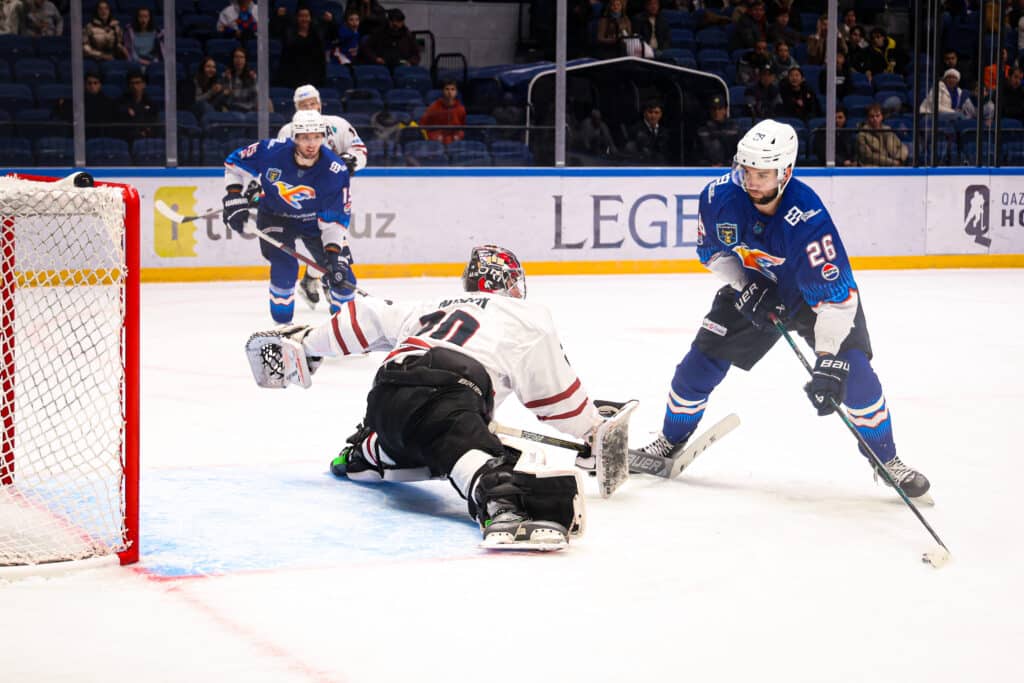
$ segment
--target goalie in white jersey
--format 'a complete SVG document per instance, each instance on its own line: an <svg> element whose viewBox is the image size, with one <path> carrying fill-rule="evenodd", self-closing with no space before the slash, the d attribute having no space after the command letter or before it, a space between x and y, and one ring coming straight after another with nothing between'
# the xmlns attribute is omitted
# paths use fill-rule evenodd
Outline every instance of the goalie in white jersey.
<svg viewBox="0 0 1024 683"><path fill-rule="evenodd" d="M293 100L296 111L315 110L321 113L326 126L324 145L340 156L347 166L350 177L367 166L367 149L353 125L345 119L339 116L323 114L319 90L314 85L306 84L294 89ZM298 285L299 294L310 308L314 308L320 299L316 277L307 269ZM292 139L292 122L283 125L276 137L282 140ZM329 299L329 285L325 280L323 288Z"/></svg>
<svg viewBox="0 0 1024 683"><path fill-rule="evenodd" d="M258 384L273 387L296 383L306 386L323 357L390 351L377 374L367 400L366 419L330 467L335 475L363 481L411 481L448 476L481 525L485 547L563 548L569 536L583 532L583 509L578 474L572 469L553 469L538 453L526 457L506 447L488 428L494 409L512 393L543 422L594 445L610 443L608 430L621 428L621 463L626 467L624 413L605 421L567 360L548 309L525 300L526 280L518 259L507 249L489 245L475 248L462 278L468 294L427 302L393 302L365 296L349 302L325 324L315 328L292 326L253 335L246 348ZM604 414L614 414L615 408L601 406Z"/></svg>

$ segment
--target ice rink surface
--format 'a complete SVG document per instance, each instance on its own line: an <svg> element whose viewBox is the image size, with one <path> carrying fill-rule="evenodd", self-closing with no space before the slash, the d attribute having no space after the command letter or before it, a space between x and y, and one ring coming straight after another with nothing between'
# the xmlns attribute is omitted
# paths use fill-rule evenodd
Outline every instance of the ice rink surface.
<svg viewBox="0 0 1024 683"><path fill-rule="evenodd" d="M900 456L931 478L936 505L921 511L953 552L953 561L940 571L919 562L935 543L902 502L873 477L838 417L817 418L801 390L806 372L783 341L750 374L734 369L711 398L704 425L735 411L743 425L703 455L676 481L636 476L607 501L588 479L588 533L565 552L543 555L486 553L461 500L447 482L372 487L334 480L326 467L358 420L379 356L335 361L322 366L311 389L264 390L254 386L242 348L249 333L270 327L265 282L143 286L142 562L138 565L0 585L0 680L12 683L51 681L433 682L609 681L1006 682L1024 680L1024 555L1020 489L1024 471L1017 424L1024 401L1020 303L1024 297L1024 270L858 272L879 374L892 412ZM640 399L630 438L638 446L659 428L668 384L717 288L711 275L534 277L528 275L529 297L552 308L568 355L593 398ZM457 279L362 280L376 297L426 298L459 290ZM512 398L497 414L506 424L545 430ZM327 313L301 309L296 322L322 323Z"/></svg>

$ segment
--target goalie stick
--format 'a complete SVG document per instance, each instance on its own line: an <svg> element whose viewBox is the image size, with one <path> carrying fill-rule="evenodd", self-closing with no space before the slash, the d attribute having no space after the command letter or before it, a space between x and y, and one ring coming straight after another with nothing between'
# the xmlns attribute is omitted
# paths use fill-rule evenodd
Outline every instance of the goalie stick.
<svg viewBox="0 0 1024 683"><path fill-rule="evenodd" d="M736 414L730 414L713 425L692 441L675 457L664 457L648 454L638 450L629 450L630 469L631 473L639 473L652 475L670 479L676 477L696 459L699 455L716 442L739 426L740 420Z"/></svg>

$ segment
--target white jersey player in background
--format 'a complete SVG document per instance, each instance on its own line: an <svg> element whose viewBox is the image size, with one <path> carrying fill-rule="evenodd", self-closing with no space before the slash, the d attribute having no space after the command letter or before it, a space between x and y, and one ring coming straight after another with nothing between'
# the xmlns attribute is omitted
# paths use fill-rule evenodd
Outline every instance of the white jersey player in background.
<svg viewBox="0 0 1024 683"><path fill-rule="evenodd" d="M351 176L367 166L367 148L352 124L342 117L322 114L322 104L319 91L315 86L307 84L295 89L293 99L296 111L315 110L321 113L326 125L325 145L344 160ZM300 295L310 308L314 308L320 299L317 285L318 279L307 269L299 283L298 290ZM290 139L292 134L292 124L288 123L281 128L277 135L277 139ZM325 282L324 287L325 293L329 288Z"/></svg>
<svg viewBox="0 0 1024 683"><path fill-rule="evenodd" d="M560 549L583 530L583 508L578 476L572 467L556 469L540 453L523 454L507 447L488 429L495 408L512 393L542 421L594 445L594 455L600 459L599 446L609 443L610 429L620 429L622 468L627 470L624 423L629 411L616 414L615 406L595 406L563 352L551 315L545 307L525 300L525 276L517 258L505 248L489 245L474 248L462 279L467 293L428 302L392 302L367 296L352 301L320 327L291 326L253 335L246 347L257 384L279 387L291 382L309 386L309 377L324 357L357 355L372 351L389 351L368 394L365 420L330 467L336 476L365 481L410 481L447 477L468 504L470 514L480 523L486 548Z"/></svg>

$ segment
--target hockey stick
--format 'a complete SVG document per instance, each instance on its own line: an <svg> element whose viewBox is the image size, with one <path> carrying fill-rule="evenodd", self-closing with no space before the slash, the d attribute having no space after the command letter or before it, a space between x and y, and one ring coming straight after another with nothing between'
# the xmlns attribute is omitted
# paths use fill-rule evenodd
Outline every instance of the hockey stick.
<svg viewBox="0 0 1024 683"><path fill-rule="evenodd" d="M254 233L241 233L246 235L252 234L305 264L318 275L323 275L326 271L313 260L305 256L265 233L257 229ZM223 209L211 211L201 215L193 216L186 216L175 211L162 200L157 200L154 204L155 209L165 217L174 222L181 224L209 218L220 215ZM361 296L370 296L367 292L358 287L353 287L354 291Z"/></svg>
<svg viewBox="0 0 1024 683"><path fill-rule="evenodd" d="M890 486L896 490L903 501L910 509L940 547L941 550L925 552L921 560L937 568L943 565L951 559L950 551L914 504L892 477L879 458L857 429L847 413L834 398L830 398L831 405L851 433L856 437L863 452L867 453L874 466L875 471L879 472ZM774 315L770 315L770 320L785 339L809 374L813 375L813 368L795 342L783 322Z"/></svg>
<svg viewBox="0 0 1024 683"><path fill-rule="evenodd" d="M582 454L590 455L590 447L580 443L549 436L543 434L527 431L493 422L489 425L491 433L500 434L521 439L528 440L569 450L573 450Z"/></svg>

